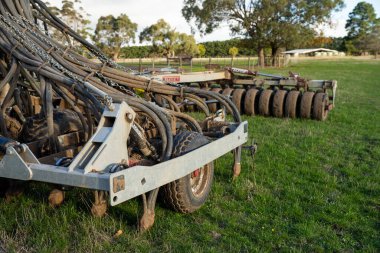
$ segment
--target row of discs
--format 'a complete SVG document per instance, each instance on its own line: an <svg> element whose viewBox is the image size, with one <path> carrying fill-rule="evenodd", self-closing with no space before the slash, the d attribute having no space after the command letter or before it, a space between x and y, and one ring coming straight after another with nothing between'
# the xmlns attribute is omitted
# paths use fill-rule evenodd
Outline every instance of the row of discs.
<svg viewBox="0 0 380 253"><path fill-rule="evenodd" d="M295 90L284 90L280 89L276 90L270 89L261 89L251 88L247 90L243 88L234 89L230 88L223 89L219 88L212 88L211 91L219 93L229 97L239 110L241 114L245 114L250 116L257 115L279 117L296 118L298 117L308 119L310 118L323 121L327 118L329 99L327 94L322 92L314 92L310 91L302 92ZM216 102L208 105L211 112L214 112L220 107Z"/></svg>

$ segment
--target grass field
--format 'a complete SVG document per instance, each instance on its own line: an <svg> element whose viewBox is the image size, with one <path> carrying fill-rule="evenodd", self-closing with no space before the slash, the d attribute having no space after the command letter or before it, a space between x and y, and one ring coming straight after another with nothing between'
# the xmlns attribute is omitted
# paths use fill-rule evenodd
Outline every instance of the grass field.
<svg viewBox="0 0 380 253"><path fill-rule="evenodd" d="M134 200L110 209L108 215L102 219L92 218L88 207L92 196L90 192L77 190L68 193L66 204L57 209L51 209L46 202L50 187L36 183L30 184L23 196L7 204L4 200L0 200L0 238L2 246L6 251L25 252L33 251L38 252L257 252L282 251L325 252L351 252L355 251L380 252L380 61L326 61L301 62L286 69L269 71L286 73L288 69L313 79L337 79L339 83L337 103L327 122L265 118L244 118L250 122L250 137L256 139L260 148L254 161L245 153L243 157L243 169L241 177L235 181L231 180L231 154L216 161L215 181L209 201L202 209L191 215L178 214L164 208L159 204L156 214L156 223L152 230L144 234L136 233L136 226L141 207L140 200ZM114 240L113 235L120 229L125 233Z"/></svg>

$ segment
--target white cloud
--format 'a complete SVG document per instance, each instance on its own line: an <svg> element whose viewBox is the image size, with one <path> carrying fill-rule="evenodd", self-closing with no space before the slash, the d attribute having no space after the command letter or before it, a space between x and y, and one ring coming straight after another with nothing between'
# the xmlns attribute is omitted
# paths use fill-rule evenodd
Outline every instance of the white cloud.
<svg viewBox="0 0 380 253"><path fill-rule="evenodd" d="M82 0L82 5L85 9L87 13L91 14L92 27L95 27L97 19L103 15L118 15L122 13L126 13L130 17L132 21L138 23L140 32L145 27L155 23L158 19L163 18L179 31L189 33L191 32L189 24L186 21L182 16L181 11L183 4L183 0L127 0ZM334 14L332 20L333 27L323 27L324 35L337 37L346 35L345 24L349 13L360 0L346 0L346 8L341 12ZM202 37L196 34L197 41L225 40L231 38L227 23L225 24L221 28L209 35ZM379 16L380 14L380 0L365 0L368 2L373 4ZM53 5L60 5L61 0L48 0Z"/></svg>

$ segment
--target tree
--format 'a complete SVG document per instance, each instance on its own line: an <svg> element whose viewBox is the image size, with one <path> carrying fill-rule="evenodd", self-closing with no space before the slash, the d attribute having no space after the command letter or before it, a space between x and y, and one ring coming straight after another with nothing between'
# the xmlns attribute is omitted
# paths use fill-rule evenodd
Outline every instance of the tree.
<svg viewBox="0 0 380 253"><path fill-rule="evenodd" d="M312 28L319 24L324 23L330 18L332 11L337 10L343 6L344 0L326 0L322 1L318 0L277 0L279 1L268 0L185 0L182 14L188 22L194 21L196 28L203 34L210 33L220 26L221 23L228 22L232 33L242 35L250 38L259 55L260 61L260 65L264 66L264 47L272 47L273 55L282 47L289 47L304 40L305 34L312 34Z"/></svg>
<svg viewBox="0 0 380 253"><path fill-rule="evenodd" d="M368 47L371 52L375 55L375 57L376 59L380 51L380 20L378 20L376 25L373 28L371 33L369 34L368 39Z"/></svg>
<svg viewBox="0 0 380 253"><path fill-rule="evenodd" d="M176 55L185 56L193 56L199 54L199 50L195 40L194 36L186 34L187 33L180 33L178 37L178 45L175 46L175 51Z"/></svg>
<svg viewBox="0 0 380 253"><path fill-rule="evenodd" d="M137 24L132 22L126 14L122 14L116 18L112 15L104 16L100 17L97 24L95 32L94 40L96 41L98 46L108 54L115 60L119 57L120 53L122 47L135 40L135 36L137 29Z"/></svg>
<svg viewBox="0 0 380 253"><path fill-rule="evenodd" d="M359 2L354 8L350 14L345 27L348 33L347 37L348 43L352 48L353 45L352 51L357 52L363 52L368 50L368 36L371 32L376 23L376 14L373 6L369 3L363 2Z"/></svg>
<svg viewBox="0 0 380 253"><path fill-rule="evenodd" d="M173 57L177 54L189 56L192 56L198 53L198 48L194 36L183 33L179 33L173 28L164 20L160 19L154 24L150 26L145 28L140 34L139 38L141 43L145 41L151 43L153 47L153 53L157 54L162 55L167 58Z"/></svg>
<svg viewBox="0 0 380 253"><path fill-rule="evenodd" d="M376 19L376 14L373 6L369 3L363 2L359 2L350 14L345 27L348 32L348 38L353 39L359 37L364 34L365 34L372 29L371 28L375 25Z"/></svg>
<svg viewBox="0 0 380 253"><path fill-rule="evenodd" d="M153 47L154 52L162 55L168 58L175 55L175 46L177 42L178 38L178 33L163 19L159 19L157 23L145 28L140 34L139 39L140 37L140 43L146 41L151 43Z"/></svg>
<svg viewBox="0 0 380 253"><path fill-rule="evenodd" d="M364 2L359 2L355 7L349 15L346 25L346 29L348 33L346 40L347 40L346 44L350 50L354 53L362 53L369 50L368 45L369 39L369 35L377 24L375 9L373 8L372 4Z"/></svg>
<svg viewBox="0 0 380 253"><path fill-rule="evenodd" d="M62 6L60 10L58 11L63 21L71 27L72 29L83 37L86 38L89 36L89 32L90 28L88 26L90 23L89 19L88 21L89 14L85 12L82 6L77 6L81 4L81 0L62 0Z"/></svg>
<svg viewBox="0 0 380 253"><path fill-rule="evenodd" d="M201 44L198 44L198 49L199 55L200 57L204 57L206 54L206 49L205 45Z"/></svg>
<svg viewBox="0 0 380 253"><path fill-rule="evenodd" d="M62 0L62 7L58 8L54 6L51 6L49 2L45 2L51 12L55 15L62 19L68 26L83 37L88 38L89 37L91 28L89 26L90 22L88 19L90 15L84 11L83 7L80 6L82 0ZM62 40L62 33L57 31L53 27L49 34L58 40ZM74 41L67 41L67 43L74 47L78 49L80 45Z"/></svg>
<svg viewBox="0 0 380 253"><path fill-rule="evenodd" d="M234 60L234 58L238 55L239 51L240 50L236 47L232 47L228 50L230 51L228 52L231 57L231 66L233 66Z"/></svg>
<svg viewBox="0 0 380 253"><path fill-rule="evenodd" d="M239 52L239 49L237 47L233 47L229 49L229 56L230 54L232 58L236 57Z"/></svg>

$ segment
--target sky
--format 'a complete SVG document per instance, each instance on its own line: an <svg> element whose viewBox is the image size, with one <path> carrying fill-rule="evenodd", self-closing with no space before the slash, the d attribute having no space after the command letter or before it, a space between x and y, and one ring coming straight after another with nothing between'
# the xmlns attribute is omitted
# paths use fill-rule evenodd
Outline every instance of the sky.
<svg viewBox="0 0 380 253"><path fill-rule="evenodd" d="M146 27L157 22L161 17L179 32L191 33L191 29L190 26L182 16L181 11L183 4L183 0L81 0L84 8L90 15L91 27L94 28L99 17L111 14L115 16L124 13L128 15L132 21L139 25L138 32L142 31ZM321 28L326 36L338 37L346 35L345 24L349 14L360 0L346 0L345 3L346 7L339 13L334 13L331 21L332 27L325 27ZM197 42L213 41L218 40L226 40L232 38L229 29L228 24L221 24L221 28L218 29L211 34L202 37L198 34L194 34ZM366 2L371 3L374 7L378 17L380 17L380 0L366 0ZM62 0L47 0L53 5L60 6Z"/></svg>

